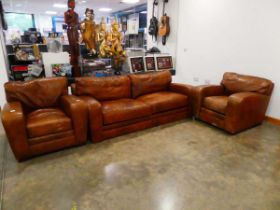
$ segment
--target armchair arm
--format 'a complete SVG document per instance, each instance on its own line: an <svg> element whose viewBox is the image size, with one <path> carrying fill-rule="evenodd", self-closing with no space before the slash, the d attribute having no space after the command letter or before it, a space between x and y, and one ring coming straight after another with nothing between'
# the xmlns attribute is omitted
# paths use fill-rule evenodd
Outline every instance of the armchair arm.
<svg viewBox="0 0 280 210"><path fill-rule="evenodd" d="M200 109L204 98L203 97L225 95L223 86L219 85L202 85L193 88L193 102L194 116L197 117L199 116Z"/></svg>
<svg viewBox="0 0 280 210"><path fill-rule="evenodd" d="M87 105L81 100L76 96L70 95L64 95L66 96L62 96L61 102L62 104L62 108L65 112L71 119L77 143L80 144L85 143L87 139L87 129L88 123L87 125L88 120L87 113Z"/></svg>
<svg viewBox="0 0 280 210"><path fill-rule="evenodd" d="M88 96L80 96L79 98L85 102L87 104L88 108L89 119L91 138L92 142L98 142L102 140L103 139L102 132L103 123L102 106L100 102L93 98Z"/></svg>
<svg viewBox="0 0 280 210"><path fill-rule="evenodd" d="M26 124L26 120L23 111L22 106L20 102L9 102L11 103L6 103L4 107L3 108L1 117L4 128L9 142L13 152L17 160L22 160L26 159L29 155L29 147L27 137Z"/></svg>
<svg viewBox="0 0 280 210"><path fill-rule="evenodd" d="M270 97L265 95L253 92L241 92L233 94L229 97L228 104L226 112L225 124L226 130L232 133L235 133L243 129L256 125L260 123L264 120L266 111L270 98Z"/></svg>
<svg viewBox="0 0 280 210"><path fill-rule="evenodd" d="M179 93L189 96L191 96L192 92L193 86L185 84L173 83L171 83L169 89L170 91Z"/></svg>

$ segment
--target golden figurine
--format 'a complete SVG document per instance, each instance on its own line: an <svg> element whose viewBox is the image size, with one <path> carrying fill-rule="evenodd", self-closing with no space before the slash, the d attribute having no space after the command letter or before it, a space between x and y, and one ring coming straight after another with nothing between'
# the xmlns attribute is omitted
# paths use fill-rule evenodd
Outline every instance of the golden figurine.
<svg viewBox="0 0 280 210"><path fill-rule="evenodd" d="M94 11L91 9L87 8L85 12L85 19L81 22L80 27L81 25L81 30L83 42L85 43L87 49L90 53L91 54L96 54L96 28L94 20Z"/></svg>
<svg viewBox="0 0 280 210"><path fill-rule="evenodd" d="M125 57L126 55L121 44L123 40L123 35L119 30L119 25L117 19L116 19L112 22L111 26L111 30L110 37L109 37L112 44L111 49L113 55L119 56L123 56Z"/></svg>
<svg viewBox="0 0 280 210"><path fill-rule="evenodd" d="M117 19L116 19L112 22L111 27L111 32L109 36L109 40L111 41L111 50L113 54L114 62L114 67L116 70L115 74L116 73L120 73L119 72L121 69L121 67L124 62L126 58L126 53L125 53L121 44L123 40L123 35L119 30L119 25Z"/></svg>
<svg viewBox="0 0 280 210"><path fill-rule="evenodd" d="M99 26L99 30L97 34L97 40L99 44L99 51L100 57L104 58L108 57L112 57L113 54L112 53L109 42L108 41L108 34L106 30L106 23L104 18L103 16Z"/></svg>

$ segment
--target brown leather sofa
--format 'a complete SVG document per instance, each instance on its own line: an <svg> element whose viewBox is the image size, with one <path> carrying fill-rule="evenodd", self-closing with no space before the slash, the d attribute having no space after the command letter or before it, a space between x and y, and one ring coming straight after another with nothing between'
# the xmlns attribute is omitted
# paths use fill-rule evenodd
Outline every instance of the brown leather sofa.
<svg viewBox="0 0 280 210"><path fill-rule="evenodd" d="M199 119L225 130L228 132L233 134L262 123L264 119L274 85L270 80L262 78L234 73L230 72L226 72L224 75L220 85L199 86L195 88L193 96L194 116Z"/></svg>
<svg viewBox="0 0 280 210"><path fill-rule="evenodd" d="M84 144L87 139L87 105L75 96L69 96L67 92L67 80L64 78L50 78L46 79L41 79L25 82L9 82L4 85L5 89L7 102L2 111L2 120L10 145L15 156L20 161L33 156L53 151L72 146Z"/></svg>
<svg viewBox="0 0 280 210"><path fill-rule="evenodd" d="M143 74L100 78L92 77L83 77L75 79L75 83L74 94L84 101L88 104L91 139L94 142L98 142L108 138L162 124L177 120L186 118L192 114L190 96L191 90L191 86L171 83L171 75L169 71L158 72Z"/></svg>

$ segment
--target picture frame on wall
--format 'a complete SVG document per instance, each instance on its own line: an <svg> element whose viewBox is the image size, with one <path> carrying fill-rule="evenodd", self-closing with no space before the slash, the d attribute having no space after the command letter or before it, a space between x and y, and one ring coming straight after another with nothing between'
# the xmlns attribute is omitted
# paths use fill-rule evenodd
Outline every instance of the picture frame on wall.
<svg viewBox="0 0 280 210"><path fill-rule="evenodd" d="M156 65L155 57L153 56L145 56L144 58L145 66L145 70L148 72L152 71L156 71L157 70Z"/></svg>
<svg viewBox="0 0 280 210"><path fill-rule="evenodd" d="M51 64L51 67L53 76L60 77L60 76L71 77L72 75L72 70L71 72L72 67L71 64L63 63L65 64Z"/></svg>
<svg viewBox="0 0 280 210"><path fill-rule="evenodd" d="M130 72L133 73L140 73L145 72L145 68L144 59L142 56L138 56L134 57L130 57L128 58L129 60L129 64Z"/></svg>
<svg viewBox="0 0 280 210"><path fill-rule="evenodd" d="M164 70L168 69L172 70L173 68L173 63L172 56L170 55L160 55L162 56L157 56L156 59L156 64L157 70Z"/></svg>

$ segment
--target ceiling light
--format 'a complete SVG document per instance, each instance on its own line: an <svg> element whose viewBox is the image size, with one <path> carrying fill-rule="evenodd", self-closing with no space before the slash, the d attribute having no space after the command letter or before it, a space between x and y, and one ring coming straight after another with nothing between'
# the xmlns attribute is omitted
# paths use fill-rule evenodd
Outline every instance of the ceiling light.
<svg viewBox="0 0 280 210"><path fill-rule="evenodd" d="M58 13L55 11L46 11L45 13L49 15L56 15Z"/></svg>
<svg viewBox="0 0 280 210"><path fill-rule="evenodd" d="M139 13L143 14L147 14L147 11L142 11Z"/></svg>
<svg viewBox="0 0 280 210"><path fill-rule="evenodd" d="M122 3L133 4L137 3L141 0L121 0Z"/></svg>
<svg viewBox="0 0 280 210"><path fill-rule="evenodd" d="M78 1L78 4L83 4L87 2L86 0L81 0L83 1Z"/></svg>
<svg viewBox="0 0 280 210"><path fill-rule="evenodd" d="M66 4L62 4L57 3L53 4L53 7L58 8L67 8L67 5Z"/></svg>
<svg viewBox="0 0 280 210"><path fill-rule="evenodd" d="M109 12L113 10L110 8L100 8L99 11L102 12Z"/></svg>

